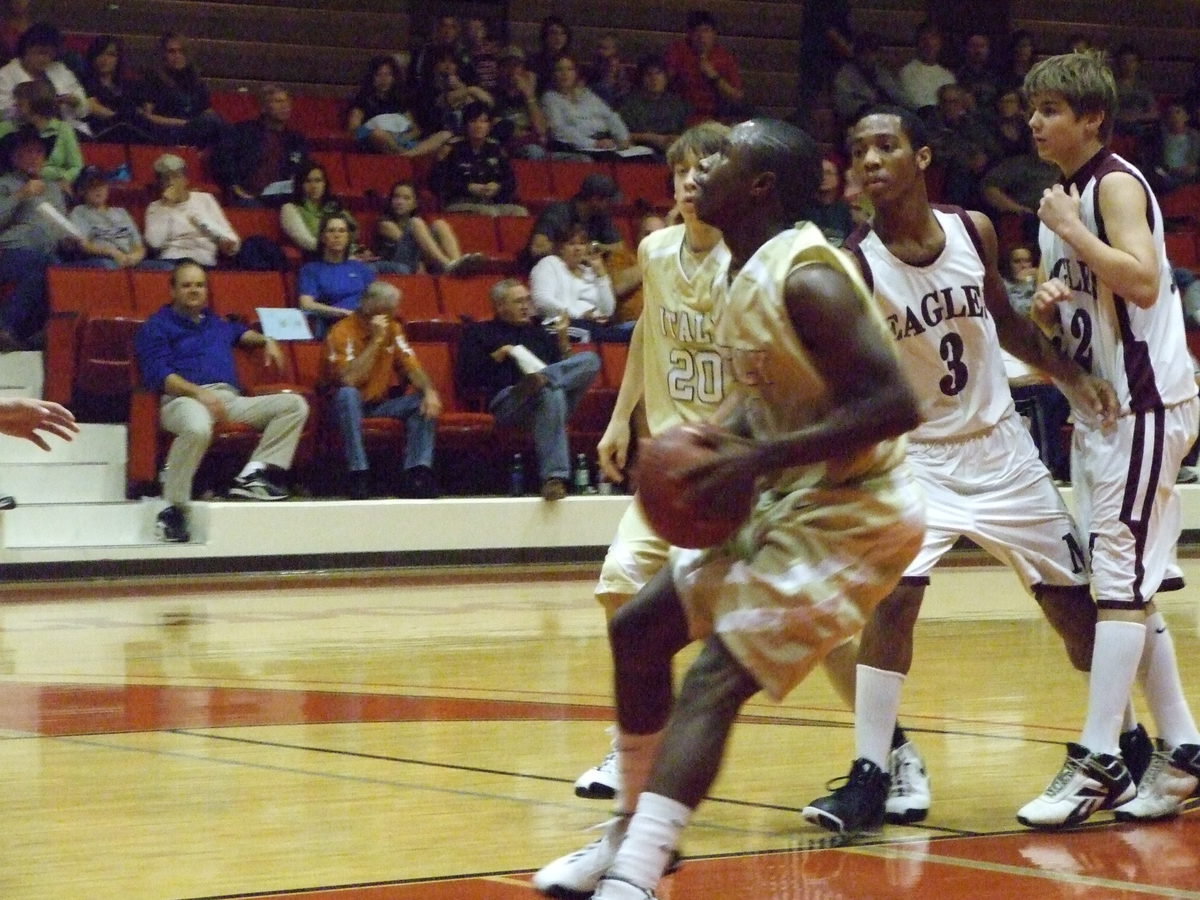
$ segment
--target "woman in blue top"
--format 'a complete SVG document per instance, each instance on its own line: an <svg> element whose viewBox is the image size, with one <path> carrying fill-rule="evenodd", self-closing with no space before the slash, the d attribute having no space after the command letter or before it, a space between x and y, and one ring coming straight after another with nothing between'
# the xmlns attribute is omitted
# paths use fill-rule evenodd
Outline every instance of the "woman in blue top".
<svg viewBox="0 0 1200 900"><path fill-rule="evenodd" d="M366 288L375 278L374 269L362 262L350 257L351 239L350 223L344 215L330 214L321 219L319 230L320 258L301 267L298 277L298 306L307 315L316 338L323 338L331 323L347 316L355 311Z"/></svg>

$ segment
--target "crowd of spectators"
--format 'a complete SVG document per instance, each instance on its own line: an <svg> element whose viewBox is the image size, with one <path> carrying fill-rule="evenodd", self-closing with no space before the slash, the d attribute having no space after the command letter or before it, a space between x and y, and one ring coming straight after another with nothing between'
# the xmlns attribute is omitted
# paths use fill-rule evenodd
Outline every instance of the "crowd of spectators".
<svg viewBox="0 0 1200 900"><path fill-rule="evenodd" d="M28 4L16 3L1 24L0 39L12 58L0 69L0 277L14 287L0 314L0 351L38 345L46 315L46 270L57 263L113 268L239 267L285 269L298 254L295 300L318 338L340 334L348 353L331 377L340 380L338 412L352 496L372 493L350 426L365 411L399 415L418 437L421 417L439 407L398 325L400 299L389 295L378 274L472 274L489 263L480 253L465 252L450 221L419 207L430 200L447 213L524 217L532 211L520 203L512 158L578 160L644 157L657 162L687 125L706 119L741 120L754 112L736 55L722 43L715 18L703 9L688 13L680 38L634 60L623 55L617 34L602 34L593 47L578 46L569 23L553 15L542 21L536 48L505 42L502 25L479 17L438 16L428 42L365 60L358 89L344 100L345 149L422 158L417 180L403 180L379 197L365 233L351 209L332 192L330 173L314 158L312 139L292 121L293 98L283 86L267 85L258 92L259 116L228 123L213 108L212 97L184 34L163 33L150 60L136 74L119 37L99 35L82 54L68 52L56 26L28 18ZM836 244L867 214L844 175L841 125L870 103L893 103L916 109L930 125L940 198L1018 221L1022 243L1033 244L1040 191L1055 179L1032 146L1020 84L1038 54L1032 34L968 34L951 49L935 22L923 22L912 35L912 58L893 72L878 35L853 29L848 3L831 1L806 18L797 117L829 146L820 191L810 216ZM471 372L509 421L538 430L534 413L544 391L566 391L554 403L567 416L578 399L571 384L557 385L558 339L626 340L637 314L640 279L633 250L622 239L611 214L619 193L611 177L595 173L574 194L540 208L520 264L532 291L513 281L491 296L500 332L532 326L553 339L542 349L547 372L534 379L493 348L487 356L504 374ZM1112 53L1121 101L1117 130L1122 150L1165 190L1200 178L1200 65L1190 90L1167 106L1145 85L1138 48L1125 44ZM130 173L85 166L81 142L184 145L203 155L163 152L153 161L154 183L141 234L135 216L111 198ZM240 236L223 210L234 206L277 209L283 247L258 235ZM543 494L553 500L566 476L560 450L539 446ZM404 468L428 468L432 444L416 440ZM358 356L374 346L379 362L365 391ZM414 495L436 494L437 485L420 471L405 480ZM424 398L416 405L388 405L407 383ZM639 235L665 223L650 212L638 218ZM65 231L42 211L47 204L74 225ZM584 387L596 373L573 362Z"/></svg>

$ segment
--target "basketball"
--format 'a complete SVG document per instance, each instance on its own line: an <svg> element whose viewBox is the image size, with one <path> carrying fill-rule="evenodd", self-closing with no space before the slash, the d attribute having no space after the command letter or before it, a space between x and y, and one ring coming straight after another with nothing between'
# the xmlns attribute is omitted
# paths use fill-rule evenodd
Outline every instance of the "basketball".
<svg viewBox="0 0 1200 900"><path fill-rule="evenodd" d="M705 433L720 432L712 426L678 425L643 443L639 447L637 499L649 524L660 537L679 547L700 548L715 546L730 538L749 515L755 495L754 478L735 484L716 496L698 496L689 501L683 496L692 483L686 474L689 469L712 460L718 455L705 439Z"/></svg>

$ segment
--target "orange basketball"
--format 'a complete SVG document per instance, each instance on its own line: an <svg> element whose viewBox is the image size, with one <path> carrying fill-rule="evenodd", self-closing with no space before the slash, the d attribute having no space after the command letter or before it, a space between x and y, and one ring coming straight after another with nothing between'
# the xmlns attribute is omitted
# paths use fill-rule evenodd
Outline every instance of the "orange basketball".
<svg viewBox="0 0 1200 900"><path fill-rule="evenodd" d="M637 498L649 524L660 537L679 547L698 548L715 546L727 540L749 515L755 495L753 478L726 488L721 494L685 500L684 493L691 485L686 473L690 468L714 459L716 453L705 440L705 434L720 431L712 426L678 425L639 445Z"/></svg>

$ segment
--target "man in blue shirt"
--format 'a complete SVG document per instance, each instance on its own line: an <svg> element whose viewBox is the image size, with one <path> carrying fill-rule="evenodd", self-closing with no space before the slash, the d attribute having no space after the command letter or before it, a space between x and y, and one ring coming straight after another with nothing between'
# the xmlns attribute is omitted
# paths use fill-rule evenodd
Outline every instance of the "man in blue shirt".
<svg viewBox="0 0 1200 900"><path fill-rule="evenodd" d="M309 412L306 400L298 394L284 393L251 397L241 396L232 347L263 347L265 362L283 370L285 364L279 344L255 331L217 316L209 308L206 270L193 260L185 259L176 264L171 281L172 302L151 316L136 334L135 347L144 385L161 393L161 427L175 435L161 478L167 506L158 516L156 528L159 539L174 542L190 540L182 507L191 499L193 478L210 443L214 422L243 422L263 431L261 439L229 491L230 496L269 501L285 499L288 493L272 481L270 470L289 468Z"/></svg>

